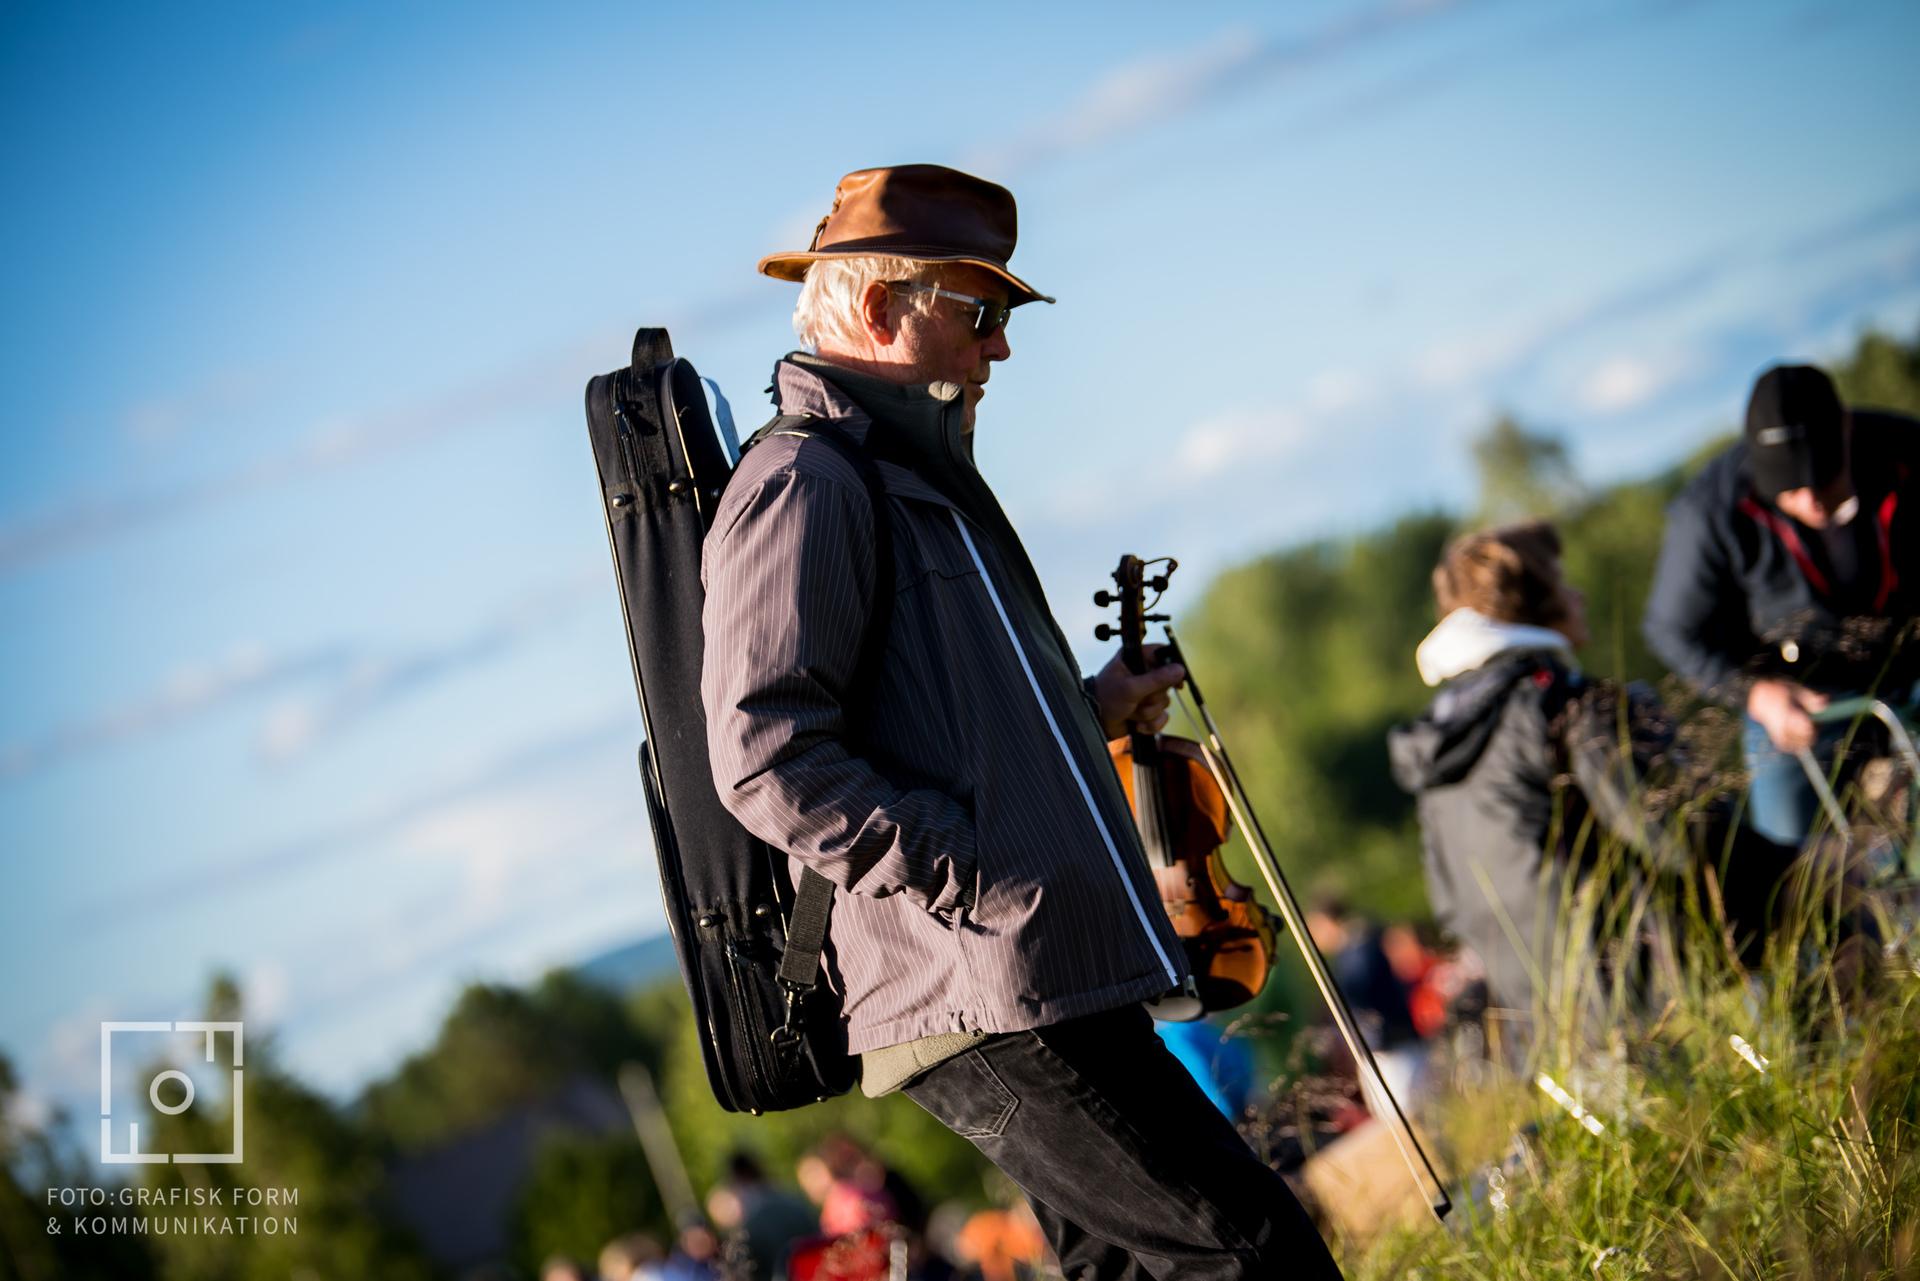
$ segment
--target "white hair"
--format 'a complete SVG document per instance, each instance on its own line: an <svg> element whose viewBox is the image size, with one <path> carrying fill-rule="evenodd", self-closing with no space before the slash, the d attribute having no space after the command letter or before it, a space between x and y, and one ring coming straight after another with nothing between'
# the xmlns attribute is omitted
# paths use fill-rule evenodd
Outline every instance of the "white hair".
<svg viewBox="0 0 1920 1281"><path fill-rule="evenodd" d="M877 255L818 259L809 266L792 317L793 328L803 347L817 353L823 342L852 351L862 350L868 343L862 320L862 298L872 282L924 282L931 279L940 264L901 257ZM937 301L936 296L923 290L896 293L894 305L914 314L926 315Z"/></svg>

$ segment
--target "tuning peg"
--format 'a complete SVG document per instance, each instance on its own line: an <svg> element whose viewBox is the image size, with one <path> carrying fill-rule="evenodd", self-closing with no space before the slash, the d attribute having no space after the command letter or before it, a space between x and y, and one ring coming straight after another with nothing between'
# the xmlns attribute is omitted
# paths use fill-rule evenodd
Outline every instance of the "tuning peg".
<svg viewBox="0 0 1920 1281"><path fill-rule="evenodd" d="M1168 585L1168 577L1164 574L1155 577L1149 580L1149 585L1156 591L1165 591Z"/></svg>
<svg viewBox="0 0 1920 1281"><path fill-rule="evenodd" d="M1099 590L1094 593L1093 600L1096 605L1103 607L1113 604L1115 599L1110 593L1104 590Z"/></svg>
<svg viewBox="0 0 1920 1281"><path fill-rule="evenodd" d="M1116 629L1108 624L1103 623L1096 626L1094 633L1097 640L1106 641L1112 638L1116 633Z"/></svg>

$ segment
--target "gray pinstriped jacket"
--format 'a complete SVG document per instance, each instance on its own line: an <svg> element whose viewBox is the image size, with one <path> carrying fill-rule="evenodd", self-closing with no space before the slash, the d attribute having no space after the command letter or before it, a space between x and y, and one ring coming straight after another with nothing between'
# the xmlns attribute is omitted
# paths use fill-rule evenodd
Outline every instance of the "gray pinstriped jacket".
<svg viewBox="0 0 1920 1281"><path fill-rule="evenodd" d="M961 505L906 467L880 462L893 530L895 604L870 723L852 743L844 714L874 583L871 502L857 472L827 445L773 435L748 452L723 497L704 550L704 700L716 787L724 804L751 832L837 883L827 951L830 978L843 993L851 1050L862 1053L949 1031L1020 1031L1158 996L1186 978L1186 962L1151 878L1094 713L1062 636L1046 611L1024 552L991 497ZM775 376L782 411L829 418L861 440L874 421L813 362L783 361ZM900 388L883 413L917 420L920 437L959 446L960 401Z"/></svg>

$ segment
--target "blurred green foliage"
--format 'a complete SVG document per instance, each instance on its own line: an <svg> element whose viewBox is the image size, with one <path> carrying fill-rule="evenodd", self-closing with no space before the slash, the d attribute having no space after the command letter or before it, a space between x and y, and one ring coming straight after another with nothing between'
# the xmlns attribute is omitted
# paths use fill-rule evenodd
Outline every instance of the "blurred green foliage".
<svg viewBox="0 0 1920 1281"><path fill-rule="evenodd" d="M557 1254L591 1262L604 1245L619 1235L643 1230L663 1242L672 1240L671 1226L644 1154L631 1136L599 1137L559 1135L543 1143L516 1208L510 1234L514 1259L530 1276L536 1273L542 1261Z"/></svg>
<svg viewBox="0 0 1920 1281"><path fill-rule="evenodd" d="M532 1100L583 1073L610 1080L620 1064L632 1058L656 1069L661 1051L658 1042L630 1022L618 997L569 973L556 970L529 990L475 983L464 990L429 1048L407 1059L393 1076L367 1088L360 1107L369 1128L399 1150L415 1150L497 1118L510 1106Z"/></svg>

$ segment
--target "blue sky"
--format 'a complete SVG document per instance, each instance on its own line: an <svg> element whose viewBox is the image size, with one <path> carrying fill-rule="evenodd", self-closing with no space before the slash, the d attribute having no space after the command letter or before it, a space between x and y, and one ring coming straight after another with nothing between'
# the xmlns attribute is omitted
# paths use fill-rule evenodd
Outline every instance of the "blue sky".
<svg viewBox="0 0 1920 1281"><path fill-rule="evenodd" d="M978 457L1028 539L1064 623L1093 663L1091 592L1123 549L1180 556L1184 600L1237 557L1471 497L1465 442L1501 408L1565 435L1585 476L1598 481L1664 466L1735 420L1754 372L1772 359L1836 355L1867 322L1911 332L1920 319L1919 9L1908 3L1424 3L894 7L376 6L12 7L0 19L9 294L0 364L10 396L0 468L0 949L9 979L0 1037L32 1096L88 1110L100 1019L186 1019L216 966L234 971L295 1069L341 1095L425 1041L461 981L523 977L661 927L633 754L639 731L580 407L585 378L621 362L635 325L661 322L752 423L772 361L790 346L791 288L752 275L758 256L802 244L843 171L915 159L958 165L1011 185L1022 204L1017 270L1062 301L1021 311L981 414Z"/></svg>

